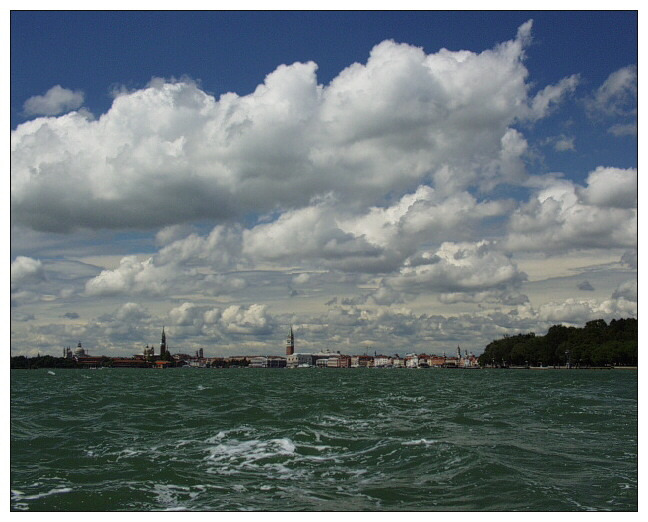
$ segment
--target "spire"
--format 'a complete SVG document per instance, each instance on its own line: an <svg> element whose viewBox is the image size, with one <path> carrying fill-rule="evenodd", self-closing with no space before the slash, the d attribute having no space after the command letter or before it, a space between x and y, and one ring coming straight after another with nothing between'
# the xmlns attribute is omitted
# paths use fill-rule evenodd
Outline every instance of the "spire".
<svg viewBox="0 0 648 522"><path fill-rule="evenodd" d="M160 356L164 356L167 350L166 341L165 329L163 325L161 342L160 347Z"/></svg>

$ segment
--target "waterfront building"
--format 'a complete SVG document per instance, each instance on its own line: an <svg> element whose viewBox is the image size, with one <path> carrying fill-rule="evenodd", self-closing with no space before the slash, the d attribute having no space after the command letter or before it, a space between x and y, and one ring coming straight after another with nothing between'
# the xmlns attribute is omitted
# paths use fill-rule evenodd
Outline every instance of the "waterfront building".
<svg viewBox="0 0 648 522"><path fill-rule="evenodd" d="M393 357L392 360L392 367L397 368L403 368L405 365L404 360L397 355L398 356Z"/></svg>
<svg viewBox="0 0 648 522"><path fill-rule="evenodd" d="M223 359L224 364L230 366L248 366L251 358L247 356L230 356Z"/></svg>
<svg viewBox="0 0 648 522"><path fill-rule="evenodd" d="M153 358L154 356L154 346L150 346L147 344L143 351L143 354L144 358Z"/></svg>
<svg viewBox="0 0 648 522"><path fill-rule="evenodd" d="M267 364L268 358L265 356L255 356L250 359L250 362L249 367L252 368L267 368Z"/></svg>
<svg viewBox="0 0 648 522"><path fill-rule="evenodd" d="M77 347L74 351L74 356L75 358L82 357L89 355L86 351L82 346L81 342L79 340Z"/></svg>
<svg viewBox="0 0 648 522"><path fill-rule="evenodd" d="M381 368L387 367L391 367L392 365L392 358L388 356L384 355L378 355L374 356L374 367Z"/></svg>
<svg viewBox="0 0 648 522"><path fill-rule="evenodd" d="M111 363L112 367L119 368L148 368L152 365L147 361L143 359L139 358L112 358Z"/></svg>
<svg viewBox="0 0 648 522"><path fill-rule="evenodd" d="M418 368L419 364L418 354L409 354L405 356L405 367L408 368Z"/></svg>
<svg viewBox="0 0 648 522"><path fill-rule="evenodd" d="M286 367L287 363L286 358L279 356L255 356L250 359L249 367L254 368L282 368Z"/></svg>
<svg viewBox="0 0 648 522"><path fill-rule="evenodd" d="M287 362L285 357L277 356L268 356L267 361L267 367L270 368L284 368L287 366Z"/></svg>
<svg viewBox="0 0 648 522"><path fill-rule="evenodd" d="M445 357L444 367L449 368L455 368L459 367L459 359L455 357Z"/></svg>
<svg viewBox="0 0 648 522"><path fill-rule="evenodd" d="M436 355L432 355L429 359L429 363L430 367L434 368L438 368L443 367L444 364L446 359L444 357Z"/></svg>
<svg viewBox="0 0 648 522"><path fill-rule="evenodd" d="M370 367L374 366L374 356L364 355L355 355L351 357L351 367Z"/></svg>
<svg viewBox="0 0 648 522"><path fill-rule="evenodd" d="M340 357L339 355L335 355L330 357L326 360L327 362L326 367L329 368L340 368Z"/></svg>
<svg viewBox="0 0 648 522"><path fill-rule="evenodd" d="M87 368L96 368L102 365L104 358L100 356L92 356L85 355L81 356L75 356L76 363L81 366Z"/></svg>
<svg viewBox="0 0 648 522"><path fill-rule="evenodd" d="M327 360L327 368L350 368L350 363L351 357L347 355L339 354L340 353L330 356Z"/></svg>
<svg viewBox="0 0 648 522"><path fill-rule="evenodd" d="M473 353L468 354L468 353L466 350L463 358L461 358L460 362L460 366L464 367L465 368L470 368L479 367L477 357L475 357Z"/></svg>
<svg viewBox="0 0 648 522"><path fill-rule="evenodd" d="M343 368L349 368L351 365L351 357L347 355L340 355L340 367Z"/></svg>
<svg viewBox="0 0 648 522"><path fill-rule="evenodd" d="M303 353L294 353L286 356L287 366L291 368L302 367L309 367L313 366L314 362L313 358L313 354Z"/></svg>
<svg viewBox="0 0 648 522"><path fill-rule="evenodd" d="M333 356L326 359L326 364L324 365L328 368L339 368L340 360L339 362L339 357L335 356Z"/></svg>

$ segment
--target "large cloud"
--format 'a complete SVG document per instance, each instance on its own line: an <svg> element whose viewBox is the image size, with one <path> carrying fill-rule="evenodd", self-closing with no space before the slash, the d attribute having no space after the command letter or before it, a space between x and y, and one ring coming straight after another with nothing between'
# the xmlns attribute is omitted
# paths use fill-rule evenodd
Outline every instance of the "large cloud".
<svg viewBox="0 0 648 522"><path fill-rule="evenodd" d="M399 274L385 278L382 284L388 289L402 294L417 295L431 291L439 293L442 301L450 303L464 301L476 302L485 301L494 301L512 304L527 301L526 297L519 294L518 290L521 284L526 278L526 274L520 271L517 266L506 253L502 252L495 243L484 241L474 243L454 243L446 242L434 251L427 251L408 259Z"/></svg>
<svg viewBox="0 0 648 522"><path fill-rule="evenodd" d="M317 85L316 66L313 62L279 66L251 95L224 94L217 100L190 81L155 80L144 89L118 95L109 111L94 121L76 112L56 118L40 118L21 124L12 134L11 204L13 220L40 230L65 231L75 228L155 227L204 218L223 220L280 209L294 209L308 205L311 198L331 193L344 205L360 208L383 204L386 193L399 197L423 183L432 183L436 190L451 194L475 186L487 190L502 182L520 182L524 177L522 158L528 148L523 135L511 127L517 120L541 118L574 86L576 79L566 79L531 96L522 59L530 36L530 22L521 27L516 39L480 53L442 50L430 55L415 47L386 40L374 48L365 64L352 64L327 86Z"/></svg>
<svg viewBox="0 0 648 522"><path fill-rule="evenodd" d="M217 226L205 237L192 233L186 237L175 240L166 245L156 254L140 261L137 256L127 256L122 258L117 268L104 270L86 283L85 290L88 295L94 296L124 294L139 294L162 295L178 290L182 292L202 290L215 294L245 286L244 280L236 277L224 275L222 271L235 267L239 259L241 248L241 233L238 227ZM161 236L165 237L169 231L162 231Z"/></svg>
<svg viewBox="0 0 648 522"><path fill-rule="evenodd" d="M117 268L103 271L87 283L86 290L89 295L134 294L160 294L178 289L217 293L239 289L246 285L245 280L230 273L238 269L273 264L277 267L302 266L321 269L325 268L358 273L387 273L398 269L406 258L413 255L424 245L437 244L452 239L474 239L483 231L479 228L490 219L500 217L512 208L512 201L478 201L465 191L446 198L430 187L421 186L413 194L407 194L389 207L372 207L362 213L352 214L332 196L314 200L309 206L284 212L269 223L262 223L247 229L236 226L217 225L205 238L182 227L168 227L157 233L157 240L164 245L158 253L141 261L135 256L124 257Z"/></svg>
<svg viewBox="0 0 648 522"><path fill-rule="evenodd" d="M267 305L253 304L248 306L234 305L227 306L223 309L210 307L199 306L191 302L185 302L169 311L169 317L172 325L171 334L176 335L193 335L197 336L204 335L210 338L221 338L253 335L258 336L266 335L272 332L276 326L276 320L269 312Z"/></svg>
<svg viewBox="0 0 648 522"><path fill-rule="evenodd" d="M507 247L513 251L543 251L548 253L583 248L635 248L637 244L637 173L636 169L598 168L588 176L586 188L565 180L551 180L525 204L515 211L510 220Z"/></svg>

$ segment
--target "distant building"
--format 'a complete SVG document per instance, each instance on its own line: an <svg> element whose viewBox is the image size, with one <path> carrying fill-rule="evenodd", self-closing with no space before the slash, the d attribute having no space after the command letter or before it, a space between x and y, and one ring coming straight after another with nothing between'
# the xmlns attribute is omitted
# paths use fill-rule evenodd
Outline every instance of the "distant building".
<svg viewBox="0 0 648 522"><path fill-rule="evenodd" d="M249 367L252 368L263 368L267 367L267 357L265 356L255 356L250 359L250 362Z"/></svg>
<svg viewBox="0 0 648 522"><path fill-rule="evenodd" d="M459 359L455 357L447 357L446 356L445 361L443 366L447 368L455 368L459 367Z"/></svg>
<svg viewBox="0 0 648 522"><path fill-rule="evenodd" d="M287 366L286 358L278 356L258 356L250 358L250 362L249 367L254 368L282 368Z"/></svg>
<svg viewBox="0 0 648 522"><path fill-rule="evenodd" d="M374 366L378 368L391 367L392 365L392 358L388 356L384 355L377 355L375 356L374 357Z"/></svg>
<svg viewBox="0 0 648 522"><path fill-rule="evenodd" d="M76 362L79 366L89 368L96 368L102 365L104 361L104 358L100 356L90 356L84 355L86 356L81 356L75 357Z"/></svg>
<svg viewBox="0 0 648 522"><path fill-rule="evenodd" d="M81 342L79 340L77 347L74 351L74 357L78 358L79 357L83 357L87 355L88 355L86 351L82 346Z"/></svg>
<svg viewBox="0 0 648 522"><path fill-rule="evenodd" d="M409 354L405 356L405 367L408 368L418 368L419 366L419 360L418 355L414 354Z"/></svg>
<svg viewBox="0 0 648 522"><path fill-rule="evenodd" d="M223 363L227 366L233 367L244 366L249 366L250 360L251 358L247 356L231 356L223 358Z"/></svg>
<svg viewBox="0 0 648 522"><path fill-rule="evenodd" d="M143 354L144 358L153 358L154 356L154 346L150 346L147 344L143 351Z"/></svg>
<svg viewBox="0 0 648 522"><path fill-rule="evenodd" d="M355 355L351 357L351 367L357 368L358 367L370 367L374 366L374 357L367 355Z"/></svg>
<svg viewBox="0 0 648 522"><path fill-rule="evenodd" d="M446 358L441 356L436 355L432 355L429 359L429 366L435 368L442 367L445 363Z"/></svg>
<svg viewBox="0 0 648 522"><path fill-rule="evenodd" d="M347 355L340 354L336 354L331 356L326 359L328 368L349 368L351 364L351 357Z"/></svg>
<svg viewBox="0 0 648 522"><path fill-rule="evenodd" d="M147 368L151 367L151 363L143 359L139 358L113 358L111 361L111 365L116 368L120 367L125 368Z"/></svg>
<svg viewBox="0 0 648 522"><path fill-rule="evenodd" d="M309 367L313 366L314 362L313 358L313 354L305 353L293 353L286 356L287 366L291 368L304 367Z"/></svg>

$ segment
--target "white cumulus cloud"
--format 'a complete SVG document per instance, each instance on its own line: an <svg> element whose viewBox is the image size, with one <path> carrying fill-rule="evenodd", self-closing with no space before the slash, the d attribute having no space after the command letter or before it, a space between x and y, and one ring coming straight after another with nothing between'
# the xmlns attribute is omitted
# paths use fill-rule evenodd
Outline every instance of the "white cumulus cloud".
<svg viewBox="0 0 648 522"><path fill-rule="evenodd" d="M624 116L636 114L636 103L638 88L638 78L636 65L630 65L612 73L598 89L588 103L588 107L592 112L599 113L610 116Z"/></svg>
<svg viewBox="0 0 648 522"><path fill-rule="evenodd" d="M13 221L44 231L66 231L76 228L161 227L201 219L227 220L255 214L306 207L313 198L332 194L344 205L358 209L383 204L385 194L401 196L428 182L438 191L452 194L475 186L488 191L500 183L522 183L527 142L521 132L511 126L521 119L543 116L575 82L568 78L531 96L523 59L530 35L530 22L522 27L515 39L480 53L442 50L429 54L414 46L386 40L373 48L366 63L348 66L326 86L318 84L314 62L278 66L249 96L227 93L216 99L190 80L167 81L155 78L146 88L118 95L107 113L92 121L77 113L23 122L11 135L11 200Z"/></svg>
<svg viewBox="0 0 648 522"><path fill-rule="evenodd" d="M34 96L25 101L24 106L25 115L32 116L36 115L53 116L81 107L84 101L84 93L78 90L74 91L57 85L50 89L43 95Z"/></svg>
<svg viewBox="0 0 648 522"><path fill-rule="evenodd" d="M587 186L582 187L567 180L549 180L545 187L536 192L527 203L520 206L512 215L509 222L509 234L505 245L512 251L543 251L548 252L567 251L580 248L635 248L637 243L636 169L599 168L588 175Z"/></svg>
<svg viewBox="0 0 648 522"><path fill-rule="evenodd" d="M10 277L12 286L27 282L36 282L44 279L44 272L42 262L39 260L24 256L19 256L11 263L10 270Z"/></svg>
<svg viewBox="0 0 648 522"><path fill-rule="evenodd" d="M448 302L471 301L496 301L507 302L511 300L527 300L516 292L520 285L526 278L526 274L520 271L517 266L506 253L502 252L495 243L484 241L474 243L456 243L446 242L434 251L428 251L408 260L397 275L388 277L383 280L383 285L397 292L416 295L425 292L433 291L441 294L441 300Z"/></svg>

